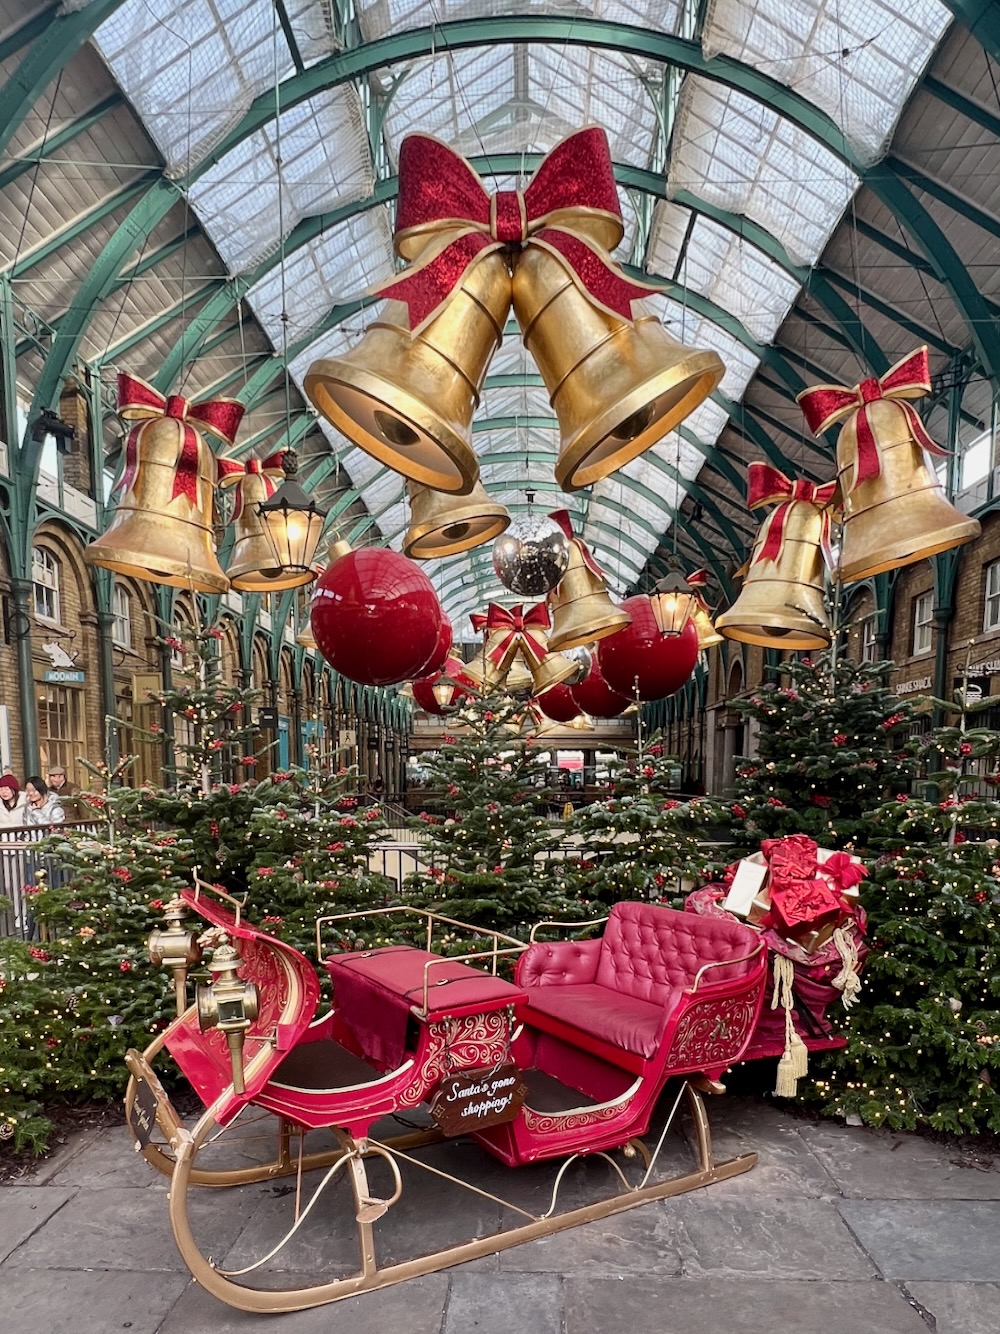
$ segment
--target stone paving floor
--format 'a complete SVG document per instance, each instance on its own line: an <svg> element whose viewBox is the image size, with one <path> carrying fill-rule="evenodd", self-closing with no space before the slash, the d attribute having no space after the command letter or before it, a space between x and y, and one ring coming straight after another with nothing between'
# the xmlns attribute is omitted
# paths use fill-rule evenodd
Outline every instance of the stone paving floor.
<svg viewBox="0 0 1000 1334"><path fill-rule="evenodd" d="M705 1190L669 1199L490 1257L322 1308L280 1316L247 1315L220 1303L192 1282L174 1246L167 1218L166 1182L133 1153L125 1130L82 1131L45 1163L29 1183L0 1187L0 1328L22 1334L238 1334L271 1328L286 1334L767 1334L994 1334L1000 1331L1000 1158L911 1136L800 1120L758 1098L725 1097L710 1103L717 1158L756 1149L761 1158L755 1170ZM471 1234L478 1220L489 1228L492 1206L455 1204L434 1177L405 1194L387 1242L390 1253L419 1231L428 1247ZM199 1191L206 1228L228 1263L276 1230L271 1218L287 1187L258 1186L235 1205L228 1191ZM536 1202L546 1190L541 1167L515 1170L477 1158L475 1182L515 1200ZM308 1246L325 1243L323 1235L294 1252L286 1268L310 1270ZM570 1199L599 1165L587 1164L566 1179ZM478 1154L476 1147L455 1144L435 1152Z"/></svg>

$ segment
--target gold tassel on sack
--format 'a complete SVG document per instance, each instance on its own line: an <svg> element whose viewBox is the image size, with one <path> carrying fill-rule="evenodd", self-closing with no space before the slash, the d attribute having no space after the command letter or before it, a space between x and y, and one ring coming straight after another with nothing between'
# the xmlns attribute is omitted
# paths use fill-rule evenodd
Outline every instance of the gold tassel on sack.
<svg viewBox="0 0 1000 1334"><path fill-rule="evenodd" d="M771 1010L783 1007L785 1014L785 1050L778 1064L776 1084L774 1091L775 1096L790 1098L797 1096L797 1081L808 1073L808 1051L802 1039L795 1029L792 1016L793 1004L792 984L795 975L792 961L780 955L775 955L773 968L775 985L771 1003Z"/></svg>
<svg viewBox="0 0 1000 1334"><path fill-rule="evenodd" d="M858 1001L862 983L858 974L859 956L853 937L843 927L838 927L834 932L832 939L843 965L839 974L832 980L831 985L842 992L842 1002L846 1010Z"/></svg>

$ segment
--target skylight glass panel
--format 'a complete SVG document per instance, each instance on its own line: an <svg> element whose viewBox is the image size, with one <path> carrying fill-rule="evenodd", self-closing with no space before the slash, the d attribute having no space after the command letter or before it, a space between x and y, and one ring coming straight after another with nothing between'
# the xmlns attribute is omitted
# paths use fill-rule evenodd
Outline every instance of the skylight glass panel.
<svg viewBox="0 0 1000 1334"><path fill-rule="evenodd" d="M797 264L814 264L860 183L854 173L817 140L767 106L735 90L689 75L684 81L673 138L667 192L685 189L734 214L745 214L776 236Z"/></svg>
<svg viewBox="0 0 1000 1334"><path fill-rule="evenodd" d="M647 521L658 533L663 522L664 514L664 507L633 489L616 474L599 482L593 489L591 497L591 510L600 505L617 514L627 523L629 515L635 515ZM614 507L621 506L621 510Z"/></svg>
<svg viewBox="0 0 1000 1334"><path fill-rule="evenodd" d="M284 0L291 33L304 65L308 67L330 54L338 48L333 31L330 5L328 0Z"/></svg>
<svg viewBox="0 0 1000 1334"><path fill-rule="evenodd" d="M722 225L670 202L658 204L654 217L647 268L652 274L676 279L690 290L700 293L737 317L743 325L760 343L770 343L801 290L798 280L756 246Z"/></svg>
<svg viewBox="0 0 1000 1334"><path fill-rule="evenodd" d="M508 45L454 52L446 51L414 63L405 79L396 88L386 116L385 130L391 145L393 161L398 161L399 143L408 132L421 131L435 135L464 155L473 156L483 151L488 138L488 120L514 96L514 71L513 48Z"/></svg>
<svg viewBox="0 0 1000 1334"><path fill-rule="evenodd" d="M387 213L383 210L374 210L350 219L287 257L284 264L285 278L282 294L281 265L250 289L247 298L261 324L277 348L282 345L282 298L288 315L287 340L294 343L322 321L333 307L360 296L371 284L392 275L391 242Z"/></svg>
<svg viewBox="0 0 1000 1334"><path fill-rule="evenodd" d="M200 159L249 108L255 97L295 70L272 0L185 0L175 5L170 19L161 16L162 7L143 0L127 0L94 32L95 43L173 171L184 171Z"/></svg>
<svg viewBox="0 0 1000 1334"><path fill-rule="evenodd" d="M685 419L681 426L689 431L706 446L714 444L729 421L729 417L724 407L707 398Z"/></svg>
<svg viewBox="0 0 1000 1334"><path fill-rule="evenodd" d="M949 7L934 0L817 0L808 4L786 0L711 0L703 29L703 47L707 58L723 52L755 67L792 88L828 114L841 127L859 155L869 162L879 157L889 139L902 108L953 17Z"/></svg>
<svg viewBox="0 0 1000 1334"><path fill-rule="evenodd" d="M476 415L479 420L504 416L516 416L523 419L532 416L552 417L552 411L545 386L519 385L490 385L488 380L482 394L480 407ZM519 429L527 430L526 425Z"/></svg>
<svg viewBox="0 0 1000 1334"><path fill-rule="evenodd" d="M597 124L606 129L613 159L646 167L650 159L655 119L653 103L641 81L642 75L658 73L658 66L578 46L553 46L534 44L528 47L528 113L552 135L547 148L585 125Z"/></svg>
<svg viewBox="0 0 1000 1334"><path fill-rule="evenodd" d="M481 0L355 0L355 8L364 37L369 40L398 31L485 16L521 15L527 12L538 12L540 6L520 0L490 0L486 9ZM559 8L578 14L670 32L675 30L681 7L679 0L590 0L590 3L566 4Z"/></svg>
<svg viewBox="0 0 1000 1334"><path fill-rule="evenodd" d="M234 148L192 185L189 196L198 215L231 272L239 273L274 250L279 245L281 225L287 236L299 221L369 195L375 181L360 100L354 86L333 89L281 113L280 122L281 190L279 199L277 159L279 138L273 122Z"/></svg>

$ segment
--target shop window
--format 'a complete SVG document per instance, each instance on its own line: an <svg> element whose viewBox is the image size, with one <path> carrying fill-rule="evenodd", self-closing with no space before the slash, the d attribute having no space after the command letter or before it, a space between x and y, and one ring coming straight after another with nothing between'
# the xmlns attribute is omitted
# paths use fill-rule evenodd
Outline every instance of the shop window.
<svg viewBox="0 0 1000 1334"><path fill-rule="evenodd" d="M918 654L930 651L932 640L933 593L929 591L914 598L913 603L912 636L912 654Z"/></svg>
<svg viewBox="0 0 1000 1334"><path fill-rule="evenodd" d="M57 764L65 768L68 776L76 773L75 758L82 752L80 691L45 684L37 687L37 697L39 741L43 773Z"/></svg>
<svg viewBox="0 0 1000 1334"><path fill-rule="evenodd" d="M995 561L985 567L985 586L983 632L988 632L1000 629L1000 561Z"/></svg>
<svg viewBox="0 0 1000 1334"><path fill-rule="evenodd" d="M60 617L60 574L58 561L48 550L35 546L32 550L32 575L34 614L41 619L58 623Z"/></svg>
<svg viewBox="0 0 1000 1334"><path fill-rule="evenodd" d="M877 655L877 616L873 614L863 619L860 627L861 661L868 663L876 661Z"/></svg>
<svg viewBox="0 0 1000 1334"><path fill-rule="evenodd" d="M121 585L116 583L113 590L112 603L113 619L112 634L112 640L115 645L124 649L131 649L131 609L129 592Z"/></svg>

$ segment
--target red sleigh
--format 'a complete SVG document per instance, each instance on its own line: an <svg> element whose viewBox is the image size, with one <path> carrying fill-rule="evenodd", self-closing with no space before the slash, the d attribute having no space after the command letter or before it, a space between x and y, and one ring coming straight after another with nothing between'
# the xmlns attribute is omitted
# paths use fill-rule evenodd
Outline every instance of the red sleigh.
<svg viewBox="0 0 1000 1334"><path fill-rule="evenodd" d="M477 956L446 957L432 949L435 931L459 925L432 913L402 908L381 911L420 920L423 947L399 945L329 955L322 960L333 989L333 1006L318 1016L320 989L314 966L299 952L245 922L238 904L199 882L182 899L215 927L214 982L143 1053L129 1052L128 1120L144 1157L171 1178L170 1221L181 1254L199 1284L232 1306L255 1311L287 1311L328 1302L490 1253L566 1228L736 1175L754 1166L756 1154L715 1162L701 1090L719 1091L718 1076L741 1056L758 1020L766 979L766 954L755 932L741 923L637 903L616 904L599 939L525 943L467 926L489 942ZM377 1227L402 1196L403 1169L413 1165L516 1211L518 1224L416 1258L379 1263ZM560 1169L548 1209L537 1214L413 1156L416 1148L463 1135L509 1166L598 1154L613 1166L617 1188L613 1195L557 1214L556 1199L566 1167ZM230 1186L252 1191L280 1177L291 1178L291 1222L247 1265L212 1260L219 1238L198 1223L198 1186ZM307 1223L322 1220L329 1186L346 1178L351 1200L341 1208L356 1231L360 1263L306 1284L283 1273ZM152 1068L164 1049L186 1076L206 1107L192 1128L186 1128ZM694 1119L697 1166L663 1179L660 1152L682 1102ZM182 974L193 955L175 913L171 931L159 933L154 952ZM378 1121L411 1117L423 1103L430 1106L431 1120L403 1135L383 1136ZM674 1081L665 1122L652 1151L642 1142L667 1081ZM277 1153L261 1162L254 1135L264 1120L277 1126ZM517 957L513 983L496 975L501 958ZM342 920L330 917L317 923L317 943ZM316 1147L320 1131L333 1141Z"/></svg>

